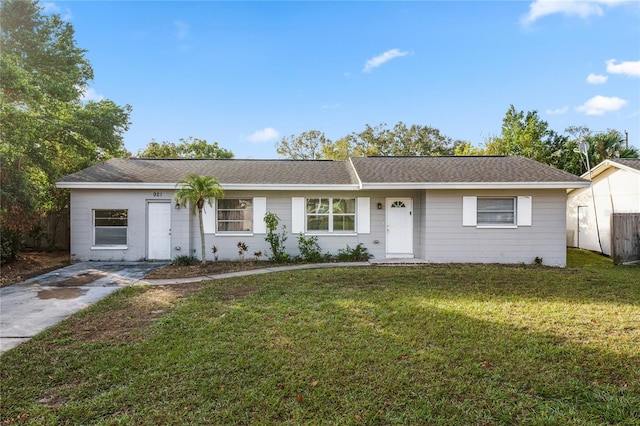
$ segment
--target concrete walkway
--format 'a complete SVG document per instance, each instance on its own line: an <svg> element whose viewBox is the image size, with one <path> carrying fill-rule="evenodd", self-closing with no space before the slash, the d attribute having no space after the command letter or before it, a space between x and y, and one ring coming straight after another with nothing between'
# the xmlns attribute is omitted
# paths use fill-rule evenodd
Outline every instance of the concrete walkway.
<svg viewBox="0 0 640 426"><path fill-rule="evenodd" d="M143 277L168 264L164 262L82 262L0 289L0 354L33 337L40 332L54 325L125 286L134 285L160 285L181 284L214 279L221 279L276 272L295 270L342 267L369 266L370 262L356 262L309 264L281 266L190 278L170 279L143 279Z"/></svg>
<svg viewBox="0 0 640 426"><path fill-rule="evenodd" d="M214 279L222 279L278 272L295 270L318 269L342 267L349 267L370 266L370 262L343 262L339 263L328 263L308 264L292 265L264 268L241 271L196 277L168 279L146 279L140 280L137 284L163 285L191 283Z"/></svg>
<svg viewBox="0 0 640 426"><path fill-rule="evenodd" d="M143 277L167 264L159 262L81 262L0 289L0 354L34 336L45 329L56 324L80 310L102 299L121 288L137 283Z"/></svg>

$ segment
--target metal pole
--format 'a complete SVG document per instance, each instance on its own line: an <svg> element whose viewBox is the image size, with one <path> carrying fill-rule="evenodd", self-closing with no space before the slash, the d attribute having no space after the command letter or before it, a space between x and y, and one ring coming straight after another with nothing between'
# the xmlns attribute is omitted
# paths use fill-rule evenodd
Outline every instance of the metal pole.
<svg viewBox="0 0 640 426"><path fill-rule="evenodd" d="M596 229L600 250L601 254L603 251L600 234L599 229L596 200L595 198L593 186L592 176L589 159L588 156L588 151L585 155L589 172L589 177L591 184L590 184L595 217Z"/></svg>

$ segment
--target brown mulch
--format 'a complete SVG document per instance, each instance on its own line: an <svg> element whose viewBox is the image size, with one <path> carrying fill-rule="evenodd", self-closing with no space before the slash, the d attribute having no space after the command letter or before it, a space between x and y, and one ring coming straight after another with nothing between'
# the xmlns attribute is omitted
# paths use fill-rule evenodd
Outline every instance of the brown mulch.
<svg viewBox="0 0 640 426"><path fill-rule="evenodd" d="M69 252L53 252L31 251L22 251L17 259L0 267L0 287L7 286L27 279L42 274L70 265L70 256Z"/></svg>

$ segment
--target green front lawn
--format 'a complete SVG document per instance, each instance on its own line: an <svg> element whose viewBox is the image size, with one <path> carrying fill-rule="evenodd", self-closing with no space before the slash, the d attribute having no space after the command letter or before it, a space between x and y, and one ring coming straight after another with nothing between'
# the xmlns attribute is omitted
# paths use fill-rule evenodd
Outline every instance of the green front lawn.
<svg viewBox="0 0 640 426"><path fill-rule="evenodd" d="M610 261L587 252L571 251L567 270L538 267L469 266L375 267L296 271L208 282L185 298L169 289L129 287L1 356L1 421L25 424L439 424L638 424L640 417L640 267L613 267Z"/></svg>

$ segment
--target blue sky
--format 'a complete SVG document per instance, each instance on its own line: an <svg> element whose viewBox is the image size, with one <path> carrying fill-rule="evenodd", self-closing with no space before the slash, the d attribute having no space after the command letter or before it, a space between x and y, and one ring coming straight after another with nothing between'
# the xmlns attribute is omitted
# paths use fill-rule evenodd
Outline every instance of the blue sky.
<svg viewBox="0 0 640 426"><path fill-rule="evenodd" d="M511 103L519 110L536 110L558 133L572 125L585 125L595 131L628 130L630 144L640 148L640 2L634 1L534 1L410 2L239 2L69 1L41 2L47 11L55 11L73 24L78 45L86 50L96 76L86 93L87 98L104 98L133 106L132 125L124 140L127 148L134 153L151 141L173 141L191 136L217 142L240 158L276 158L275 143L283 137L315 128L334 140L370 125L403 123L433 126L452 138L468 140L476 145L499 133L502 120Z"/></svg>

